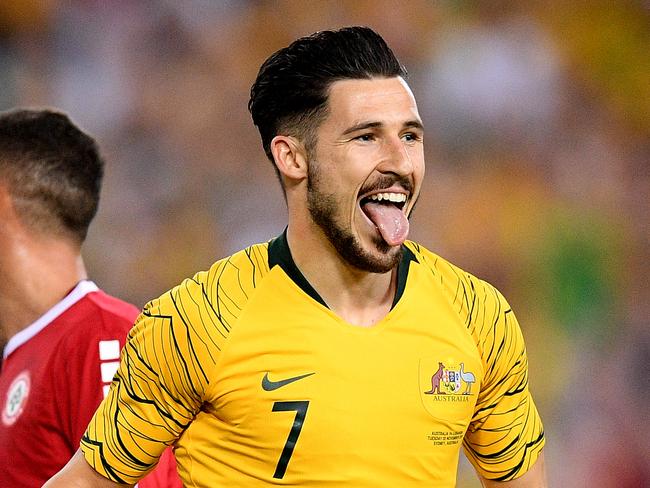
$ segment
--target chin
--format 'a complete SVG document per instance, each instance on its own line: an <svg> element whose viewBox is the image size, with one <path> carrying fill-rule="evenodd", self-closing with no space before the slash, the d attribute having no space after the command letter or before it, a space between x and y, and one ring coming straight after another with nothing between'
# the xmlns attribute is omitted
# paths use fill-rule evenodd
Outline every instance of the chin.
<svg viewBox="0 0 650 488"><path fill-rule="evenodd" d="M352 244L348 242L346 246L337 246L340 253L349 264L363 271L382 274L393 270L399 263L402 257L402 246L389 246L380 236L376 236L367 244L356 238Z"/></svg>

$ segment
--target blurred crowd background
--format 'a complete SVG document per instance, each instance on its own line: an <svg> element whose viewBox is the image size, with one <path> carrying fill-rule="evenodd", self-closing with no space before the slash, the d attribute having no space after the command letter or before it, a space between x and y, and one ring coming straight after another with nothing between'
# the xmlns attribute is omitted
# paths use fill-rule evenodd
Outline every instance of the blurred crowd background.
<svg viewBox="0 0 650 488"><path fill-rule="evenodd" d="M246 109L250 86L262 61L272 52L313 31L353 24L371 25L386 38L408 70L426 128L427 172L424 193L413 218L412 237L456 264L496 285L510 299L528 342L531 386L547 430L547 461L551 487L637 488L650 485L650 296L648 283L650 252L650 4L646 1L543 2L435 0L285 0L0 0L0 109L42 105L59 108L98 139L108 164L101 205L84 250L92 278L108 292L141 305L212 262L251 243L268 240L283 231L286 216L282 194ZM457 483L460 488L480 486L464 460Z"/></svg>

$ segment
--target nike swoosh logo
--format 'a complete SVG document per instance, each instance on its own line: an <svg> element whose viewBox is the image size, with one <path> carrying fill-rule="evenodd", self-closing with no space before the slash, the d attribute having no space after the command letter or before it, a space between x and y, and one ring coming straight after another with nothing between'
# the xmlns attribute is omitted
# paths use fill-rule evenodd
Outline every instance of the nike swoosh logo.
<svg viewBox="0 0 650 488"><path fill-rule="evenodd" d="M273 391L294 382L312 375L315 374L314 372L305 374L276 381L271 381L268 377L268 371L262 379L262 388L266 391Z"/></svg>

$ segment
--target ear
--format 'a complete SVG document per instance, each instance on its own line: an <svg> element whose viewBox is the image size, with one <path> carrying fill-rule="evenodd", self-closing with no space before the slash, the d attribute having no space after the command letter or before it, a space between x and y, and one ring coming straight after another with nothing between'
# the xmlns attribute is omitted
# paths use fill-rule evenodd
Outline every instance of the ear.
<svg viewBox="0 0 650 488"><path fill-rule="evenodd" d="M297 182L306 178L308 174L308 165L306 156L306 152L302 144L295 137L278 135L271 142L270 147L274 158L274 162L283 178Z"/></svg>

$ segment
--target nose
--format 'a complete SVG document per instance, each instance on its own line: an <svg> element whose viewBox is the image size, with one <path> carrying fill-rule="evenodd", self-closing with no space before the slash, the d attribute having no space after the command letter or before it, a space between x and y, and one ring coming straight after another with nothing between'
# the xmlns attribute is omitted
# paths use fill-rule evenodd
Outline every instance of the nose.
<svg viewBox="0 0 650 488"><path fill-rule="evenodd" d="M405 144L401 137L395 136L396 137L386 138L383 142L383 152L381 162L376 169L384 173L392 173L404 176L412 173L414 168L409 149Z"/></svg>

